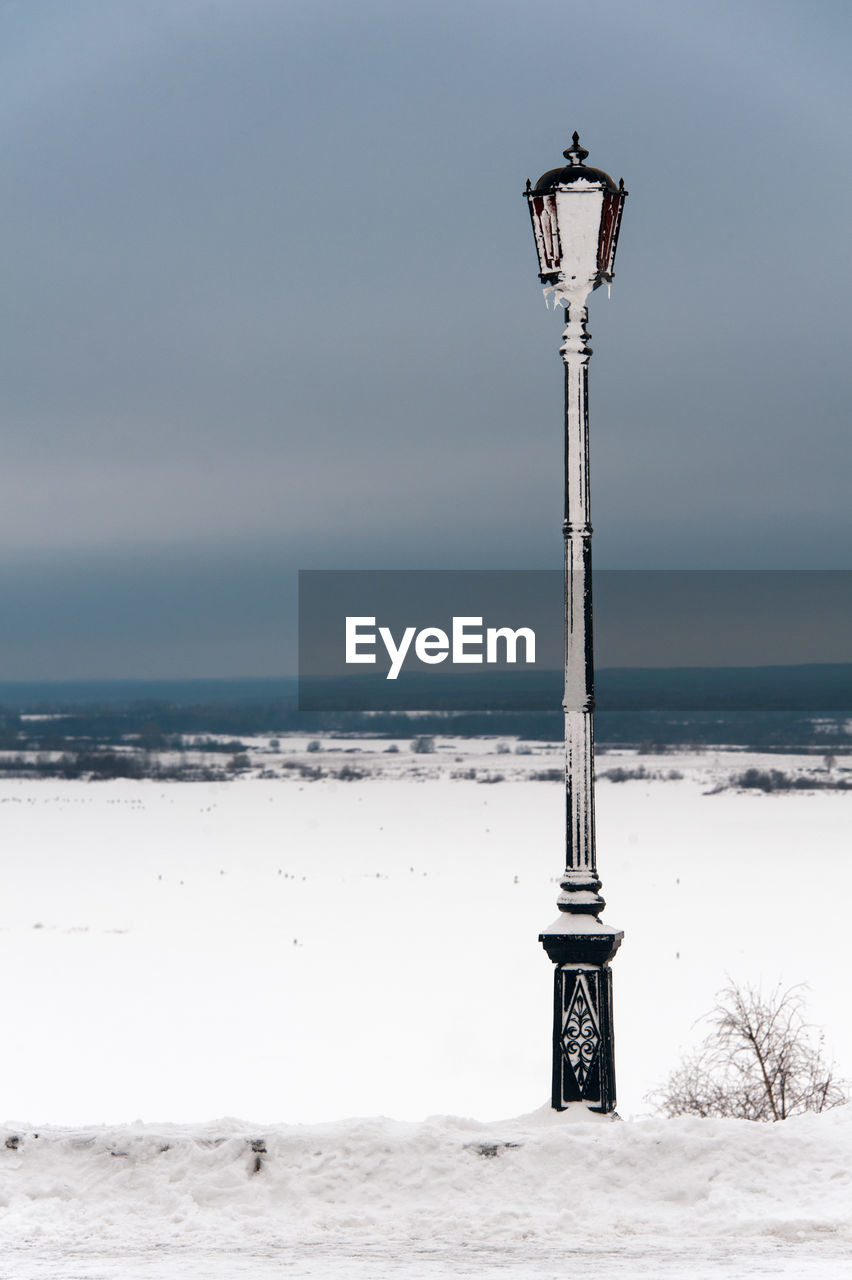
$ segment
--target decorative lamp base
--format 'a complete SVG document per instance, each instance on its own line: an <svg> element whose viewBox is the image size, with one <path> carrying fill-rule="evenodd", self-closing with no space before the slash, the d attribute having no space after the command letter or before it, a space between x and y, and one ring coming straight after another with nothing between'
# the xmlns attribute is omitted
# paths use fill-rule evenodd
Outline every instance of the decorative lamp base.
<svg viewBox="0 0 852 1280"><path fill-rule="evenodd" d="M616 1104L612 1006L612 977L609 965L590 967L567 963L555 969L552 1106L556 1110L563 1110L575 1103L582 1103L591 1111L606 1113L614 1111Z"/></svg>
<svg viewBox="0 0 852 1280"><path fill-rule="evenodd" d="M624 934L590 917L562 915L540 939L555 966L554 984L552 1108L560 1112L581 1103L592 1112L607 1114L614 1112L616 1104L611 960L621 943Z"/></svg>

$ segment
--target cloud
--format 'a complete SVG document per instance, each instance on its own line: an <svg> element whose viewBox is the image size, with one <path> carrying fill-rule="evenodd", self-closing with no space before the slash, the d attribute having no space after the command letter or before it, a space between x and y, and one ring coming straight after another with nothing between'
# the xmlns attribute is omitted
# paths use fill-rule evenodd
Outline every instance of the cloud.
<svg viewBox="0 0 852 1280"><path fill-rule="evenodd" d="M750 563L827 566L848 561L846 311L844 127L849 105L840 54L850 15L833 3L806 13L793 4L555 4L449 4L158 3L92 4L5 7L6 68L0 118L5 180L2 264L8 307L0 326L3 555L86 553L158 557L160 549L277 544L288 562L325 548L330 564L391 562L547 565L559 561L560 322L541 305L521 186L554 163L575 126L598 164L625 178L629 190L612 301L592 300L592 474L597 558L608 565Z"/></svg>

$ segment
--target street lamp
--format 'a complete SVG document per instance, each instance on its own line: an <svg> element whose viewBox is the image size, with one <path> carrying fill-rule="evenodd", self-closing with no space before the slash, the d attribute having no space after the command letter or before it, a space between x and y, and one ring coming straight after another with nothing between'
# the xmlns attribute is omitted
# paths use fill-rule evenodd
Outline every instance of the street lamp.
<svg viewBox="0 0 852 1280"><path fill-rule="evenodd" d="M603 171L585 166L587 154L575 131L572 145L564 153L566 166L546 172L533 187L528 179L526 191L545 294L564 306L566 322L561 351L565 367L565 516L564 520L565 680L566 864L558 899L559 917L539 938L555 968L554 999L552 1108L561 1111L573 1106L607 1114L616 1106L613 1035L611 962L624 935L598 918L605 905L596 866L594 818L593 655L588 412L588 364L587 297L604 282L611 282L622 209L627 192Z"/></svg>

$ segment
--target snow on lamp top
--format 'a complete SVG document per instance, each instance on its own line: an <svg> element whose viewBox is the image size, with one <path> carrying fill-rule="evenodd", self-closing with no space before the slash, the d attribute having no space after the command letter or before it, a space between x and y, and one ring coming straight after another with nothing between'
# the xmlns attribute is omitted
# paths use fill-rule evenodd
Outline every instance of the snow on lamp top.
<svg viewBox="0 0 852 1280"><path fill-rule="evenodd" d="M547 171L533 187L528 179L525 194L530 211L539 263L539 274L547 296L553 293L555 300L567 305L572 302L582 305L592 290L612 280L614 259L624 199L627 194L622 180L618 186L604 171L584 165L589 152L582 147L575 131L572 146L562 153L568 162L564 167Z"/></svg>

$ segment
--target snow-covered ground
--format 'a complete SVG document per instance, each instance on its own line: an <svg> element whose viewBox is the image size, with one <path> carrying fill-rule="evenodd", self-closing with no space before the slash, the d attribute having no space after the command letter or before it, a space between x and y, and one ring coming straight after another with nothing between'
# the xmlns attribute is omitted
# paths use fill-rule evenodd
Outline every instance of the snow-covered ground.
<svg viewBox="0 0 852 1280"><path fill-rule="evenodd" d="M318 1126L274 1126L259 1132L229 1121L189 1129L165 1125L22 1135L13 1149L0 1149L0 1195L9 1209L0 1221L4 1276L80 1278L281 1276L332 1277L509 1277L514 1280L565 1275L719 1277L735 1280L742 1276L843 1277L852 1252L849 1205L852 1188L852 1107L766 1127L737 1121L554 1122L549 1110L495 1124L438 1117L416 1125L371 1118Z"/></svg>
<svg viewBox="0 0 852 1280"><path fill-rule="evenodd" d="M599 756L598 767L656 774L598 786L598 851L609 920L627 931L614 965L619 1112L629 1122L550 1126L533 1113L549 1094L551 969L536 936L552 920L562 857L562 793L558 783L530 779L560 765L558 748L440 741L429 755L351 741L317 752L283 739L278 747L250 743L251 773L225 783L1 781L0 815L5 871L0 916L0 959L4 974L3 1133L18 1143L0 1149L4 1277L500 1275L555 1277L569 1267L605 1274L841 1276L851 1245L848 1210L852 1125L846 1111L772 1126L648 1119L645 1097L701 1032L693 1026L726 978L810 983L810 1010L846 1076L852 1074L852 1028L847 1010L850 796L838 791L763 793L716 789L749 766L826 776L823 759L725 753ZM367 775L350 781L302 774L302 765L329 774L345 764ZM254 1138L267 1146L259 1174L251 1174ZM482 1156L476 1145L519 1142Z"/></svg>

